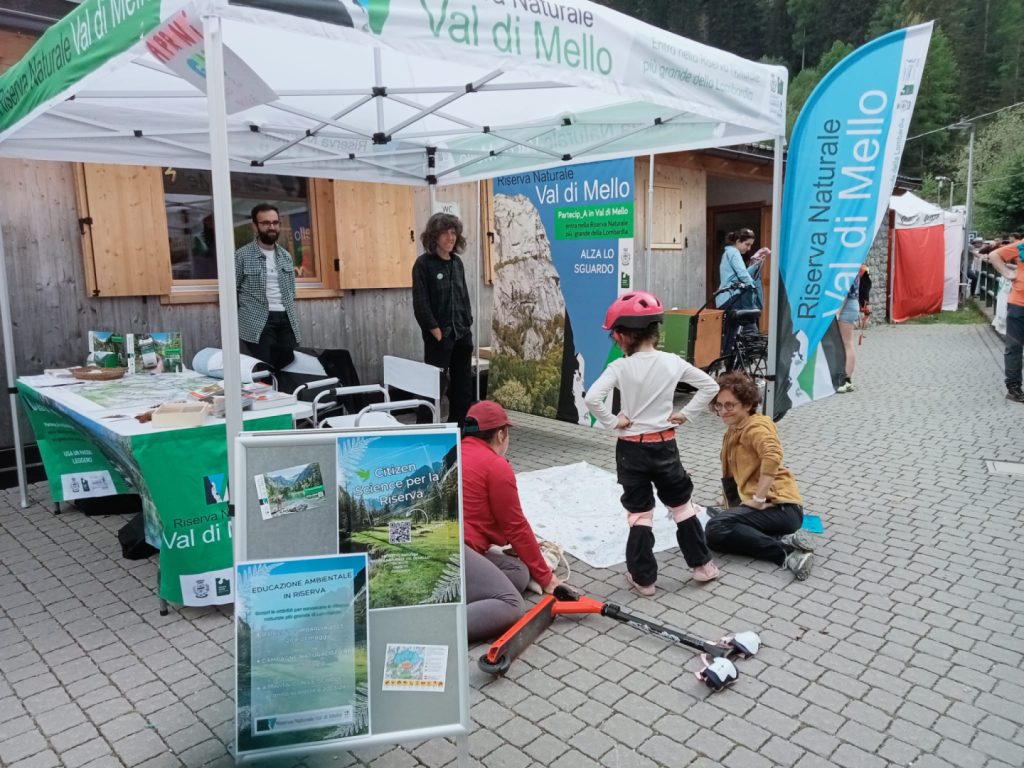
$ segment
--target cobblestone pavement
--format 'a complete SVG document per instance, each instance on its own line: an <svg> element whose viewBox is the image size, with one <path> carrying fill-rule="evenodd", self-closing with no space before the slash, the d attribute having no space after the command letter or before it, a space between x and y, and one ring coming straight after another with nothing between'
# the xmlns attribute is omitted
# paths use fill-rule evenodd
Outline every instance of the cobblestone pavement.
<svg viewBox="0 0 1024 768"><path fill-rule="evenodd" d="M659 591L654 599L635 599L624 589L623 566L597 570L573 561L573 584L589 595L628 605L631 610L710 638L745 627L759 630L766 646L757 657L740 663L741 678L733 688L710 697L692 676L696 655L598 616L561 619L498 680L472 667L472 754L479 765L638 768L645 766L847 766L851 768L973 766L1008 768L1024 766L1024 603L1022 599L1024 476L988 475L985 459L1024 461L1024 407L1003 400L1000 343L988 328L935 325L872 329L861 348L855 391L792 412L779 424L782 438L810 512L822 515L826 526L813 576L801 584L773 567L743 558L720 557L724 577L708 586L692 584L677 549L661 553ZM228 610L182 609L160 618L152 592L157 562L122 560L115 534L123 518L51 513L45 485L35 485L30 509L20 510L16 488L0 499L0 765L21 768L53 766L227 766L232 726L232 621ZM613 443L606 434L521 415L509 457L520 472L579 461L613 470ZM439 741L285 762L290 766L454 766L455 745ZM680 452L703 500L717 496L720 427L710 415L684 428Z"/></svg>

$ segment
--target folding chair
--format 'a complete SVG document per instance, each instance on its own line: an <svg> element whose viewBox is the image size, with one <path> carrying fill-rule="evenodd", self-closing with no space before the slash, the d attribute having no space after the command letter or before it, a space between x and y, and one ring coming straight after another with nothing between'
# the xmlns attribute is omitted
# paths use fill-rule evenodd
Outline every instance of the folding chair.
<svg viewBox="0 0 1024 768"><path fill-rule="evenodd" d="M439 423L440 411L442 369L426 363L393 356L383 356L383 376L385 389L395 388L430 402L434 423Z"/></svg>

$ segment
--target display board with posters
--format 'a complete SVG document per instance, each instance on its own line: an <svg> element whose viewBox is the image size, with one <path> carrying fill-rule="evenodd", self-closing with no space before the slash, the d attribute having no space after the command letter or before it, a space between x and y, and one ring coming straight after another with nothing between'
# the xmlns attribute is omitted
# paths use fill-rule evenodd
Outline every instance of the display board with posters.
<svg viewBox="0 0 1024 768"><path fill-rule="evenodd" d="M237 680L236 759L245 761L297 753L338 750L438 737L454 737L460 741L460 762L469 757L465 742L469 729L468 658L462 549L459 434L454 425L412 425L392 429L291 431L242 435L238 438L239 484L235 519Z"/></svg>
<svg viewBox="0 0 1024 768"><path fill-rule="evenodd" d="M633 288L634 249L634 159L627 158L500 176L493 180L495 242L492 262L494 294L489 390L492 397L511 409L583 424L592 424L582 394L597 378L618 350L602 327L606 309L617 296Z"/></svg>

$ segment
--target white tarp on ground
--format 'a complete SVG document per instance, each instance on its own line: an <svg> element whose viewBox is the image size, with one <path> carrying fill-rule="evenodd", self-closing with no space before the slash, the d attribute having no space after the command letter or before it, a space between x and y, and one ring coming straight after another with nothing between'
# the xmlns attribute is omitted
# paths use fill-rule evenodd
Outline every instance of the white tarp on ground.
<svg viewBox="0 0 1024 768"><path fill-rule="evenodd" d="M227 83L229 154L232 170L411 184L452 183L579 161L735 144L772 138L785 132L786 69L750 61L676 36L586 0L380 0L362 4L329 0L299 4L285 0L251 0L262 8L204 0L89 0L52 28L23 60L0 79L0 156L55 160L209 167L210 148L203 43L203 15L221 18ZM262 9L270 6L305 12L306 17Z"/></svg>
<svg viewBox="0 0 1024 768"><path fill-rule="evenodd" d="M624 562L627 535L626 514L619 501L622 491L614 474L584 462L516 474L522 508L536 535L559 544L571 555L593 567L608 568ZM665 507L660 504L655 511L655 551L659 552L678 547L676 537L676 526ZM699 508L698 514L702 524L707 522L706 512ZM679 564L684 570L687 566L680 553Z"/></svg>

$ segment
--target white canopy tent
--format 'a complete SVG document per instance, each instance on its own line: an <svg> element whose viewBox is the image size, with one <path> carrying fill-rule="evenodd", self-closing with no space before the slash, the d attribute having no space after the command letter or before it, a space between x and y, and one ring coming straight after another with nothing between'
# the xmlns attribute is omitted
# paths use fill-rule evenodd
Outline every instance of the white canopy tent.
<svg viewBox="0 0 1024 768"><path fill-rule="evenodd" d="M85 0L0 79L0 156L47 160L198 167L212 170L217 241L233 241L229 172L233 170L419 185L457 183L568 163L775 140L772 246L777 253L787 75L785 68L757 63L681 38L585 0L370 0L362 4L323 0ZM218 248L219 298L227 393L239 392L238 333L231 252ZM241 402L232 396L228 403L229 465L235 467L232 437L241 431ZM10 324L3 318L9 378L14 376ZM774 319L777 280L773 274L771 312Z"/></svg>
<svg viewBox="0 0 1024 768"><path fill-rule="evenodd" d="M910 230L922 230L931 227L943 227L943 241L944 245L943 258L944 267L941 306L942 311L955 311L959 306L960 280L960 263L964 239L964 212L956 210L945 210L907 191L900 195L891 195L889 207L894 212L894 228L899 231Z"/></svg>

